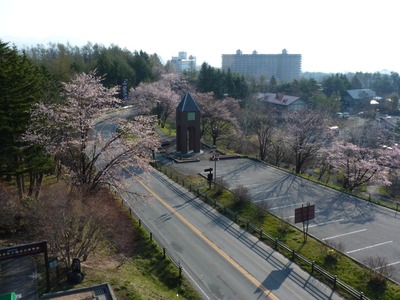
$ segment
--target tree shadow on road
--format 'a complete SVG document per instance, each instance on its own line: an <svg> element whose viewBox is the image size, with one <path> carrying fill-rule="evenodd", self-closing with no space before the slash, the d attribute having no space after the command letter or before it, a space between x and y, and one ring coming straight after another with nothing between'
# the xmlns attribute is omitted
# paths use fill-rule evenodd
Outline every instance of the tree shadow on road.
<svg viewBox="0 0 400 300"><path fill-rule="evenodd" d="M319 204L318 210L318 214L325 217L326 220L333 219L341 220L341 223L353 223L362 224L370 222L375 219L376 210L376 206L372 203L341 192L337 192L335 196L327 199Z"/></svg>
<svg viewBox="0 0 400 300"><path fill-rule="evenodd" d="M295 283L300 286L316 299L326 300L331 299L334 292L327 287L322 288L321 283L317 279L310 275L308 277L304 278L300 276L295 272L291 266L294 262L288 262L286 265L282 264L275 270L269 273L265 280L261 284L254 292L256 294L267 294L280 289L281 285L288 279L292 280ZM331 291L326 291L329 289Z"/></svg>
<svg viewBox="0 0 400 300"><path fill-rule="evenodd" d="M256 289L255 294L263 295L265 288L272 291L278 289L285 280L289 279L313 295L315 299L330 299L333 292L328 287L324 286L316 279L310 275L303 277L296 272L292 266L292 262L287 262L287 259L244 229L225 216L221 214L216 210L200 200L191 193L176 185L161 175L155 173L155 177L162 182L181 197L187 201L183 204L175 206L178 211L183 209L187 206L192 206L203 213L211 221L208 225L221 227L227 233L234 237L260 257L270 264L274 269L263 282L261 286ZM220 241L213 241L221 246ZM165 219L169 217L165 215L161 217Z"/></svg>

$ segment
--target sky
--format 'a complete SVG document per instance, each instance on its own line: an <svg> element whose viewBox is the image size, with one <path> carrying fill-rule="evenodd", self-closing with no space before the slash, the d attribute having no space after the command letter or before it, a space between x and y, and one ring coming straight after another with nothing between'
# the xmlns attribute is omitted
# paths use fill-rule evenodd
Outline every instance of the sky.
<svg viewBox="0 0 400 300"><path fill-rule="evenodd" d="M400 46L398 30L400 23L397 1L393 0L301 0L273 0L200 0L115 0L111 1L99 0L0 0L0 40L15 45L19 48L33 46L38 44L61 43L81 47L89 42L103 45L107 47L113 44L130 51L143 51L149 54L157 54L165 63L181 51L196 57L198 66L204 62L216 68L221 67L222 54L235 54L239 48L244 54L250 54L255 50L260 54L280 54L284 48L291 54L302 54L302 72L344 73L349 72L400 72Z"/></svg>

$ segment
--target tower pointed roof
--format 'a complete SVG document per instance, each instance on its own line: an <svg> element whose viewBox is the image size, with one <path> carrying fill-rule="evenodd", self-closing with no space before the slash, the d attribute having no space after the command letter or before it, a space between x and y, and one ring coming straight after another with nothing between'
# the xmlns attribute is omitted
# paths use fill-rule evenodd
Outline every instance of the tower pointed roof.
<svg viewBox="0 0 400 300"><path fill-rule="evenodd" d="M182 99L177 108L177 111L184 112L200 112L200 110L196 102L193 98L189 92L186 92Z"/></svg>

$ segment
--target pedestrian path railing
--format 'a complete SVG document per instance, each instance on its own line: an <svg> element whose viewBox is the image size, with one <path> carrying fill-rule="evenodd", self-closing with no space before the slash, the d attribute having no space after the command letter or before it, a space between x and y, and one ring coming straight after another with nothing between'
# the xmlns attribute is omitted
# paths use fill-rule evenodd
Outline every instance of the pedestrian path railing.
<svg viewBox="0 0 400 300"><path fill-rule="evenodd" d="M140 227L146 230L146 231L149 235L149 240L155 242L158 247L162 250L163 257L164 259L168 258L177 268L179 272L179 278L183 277L182 276L183 268L181 264L181 261L175 257L172 253L163 243L153 232L144 220L143 221L134 209L129 202L124 199L122 199L122 203L129 209L130 215L134 217L137 221Z"/></svg>

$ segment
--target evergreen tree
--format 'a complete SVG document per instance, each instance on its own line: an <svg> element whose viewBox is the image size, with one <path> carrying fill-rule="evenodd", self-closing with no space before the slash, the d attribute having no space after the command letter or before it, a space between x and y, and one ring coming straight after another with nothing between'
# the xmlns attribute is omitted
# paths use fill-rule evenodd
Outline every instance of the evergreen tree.
<svg viewBox="0 0 400 300"><path fill-rule="evenodd" d="M199 72L197 80L197 91L203 93L207 93L212 92L216 99L221 99L227 96L238 99L243 99L249 95L249 86L246 81L244 77L237 74L233 73L229 70L225 72L214 68L210 66L206 63L203 63Z"/></svg>
<svg viewBox="0 0 400 300"><path fill-rule="evenodd" d="M354 75L351 79L350 83L351 85L351 89L363 89L362 84L357 75Z"/></svg>
<svg viewBox="0 0 400 300"><path fill-rule="evenodd" d="M329 97L330 97L334 94L340 94L340 95L345 91L351 88L350 82L349 81L347 77L343 74L336 74L324 79L322 83L324 93Z"/></svg>
<svg viewBox="0 0 400 300"><path fill-rule="evenodd" d="M40 186L40 179L43 173L49 166L47 158L43 156L40 148L30 148L28 144L23 140L23 136L30 122L30 110L33 104L49 95L43 92L43 88L52 84L46 73L43 69L36 68L25 54L19 54L15 48L11 49L7 44L0 41L0 145L0 176L4 177L10 181L13 177L16 181L20 197L22 198L26 193L24 176L29 173L31 181L28 196L31 196L34 191L34 186L36 186L35 194L38 194L38 189Z"/></svg>

